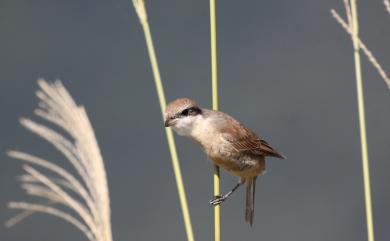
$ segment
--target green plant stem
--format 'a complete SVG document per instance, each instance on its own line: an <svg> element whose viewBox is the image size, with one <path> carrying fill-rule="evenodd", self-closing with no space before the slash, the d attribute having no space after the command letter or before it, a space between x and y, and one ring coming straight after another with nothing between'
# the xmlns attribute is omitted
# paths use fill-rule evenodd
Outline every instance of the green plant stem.
<svg viewBox="0 0 390 241"><path fill-rule="evenodd" d="M360 133L361 145L361 149L363 172L365 201L366 215L367 229L368 241L374 241L374 230L372 208L371 188L370 179L369 162L367 142L366 126L365 113L365 109L363 89L362 74L361 68L359 38L358 17L356 0L351 0L352 26L353 34L352 32L354 49L355 70L357 90L357 95L359 118Z"/></svg>
<svg viewBox="0 0 390 241"><path fill-rule="evenodd" d="M212 84L212 102L213 110L218 110L218 92L217 69L217 49L216 18L216 0L210 0L210 25L211 47L211 62ZM215 241L221 241L220 220L220 205L216 205L214 208L214 223ZM213 175L214 185L214 196L220 196L220 170L218 166L214 164L214 171Z"/></svg>
<svg viewBox="0 0 390 241"><path fill-rule="evenodd" d="M183 180L175 143L172 131L170 128L165 128L167 139L172 160L172 163L174 171L181 206L187 235L187 239L190 241L194 241L192 226L188 207ZM144 31L151 63L156 86L161 109L162 115L164 119L164 117L166 102L162 84L159 70L156 57L151 35L149 25L146 21L143 25L144 27Z"/></svg>
<svg viewBox="0 0 390 241"><path fill-rule="evenodd" d="M133 3L136 9L136 11L140 19L141 24L143 28L152 69L153 74L156 87L161 110L162 115L164 119L164 116L166 105L166 101L157 60L154 48L153 42L149 25L147 19L147 15L145 7L143 0L133 0ZM178 157L175 143L173 134L171 128L165 128L167 138L174 172L181 206L185 227L187 238L188 241L194 241L194 237L193 232L187 201L185 190Z"/></svg>

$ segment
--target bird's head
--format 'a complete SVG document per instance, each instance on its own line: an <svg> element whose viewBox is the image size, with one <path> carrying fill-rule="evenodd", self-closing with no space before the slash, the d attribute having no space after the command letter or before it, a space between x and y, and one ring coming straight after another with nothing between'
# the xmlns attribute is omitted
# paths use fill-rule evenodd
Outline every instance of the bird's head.
<svg viewBox="0 0 390 241"><path fill-rule="evenodd" d="M172 127L179 135L190 136L193 129L196 124L202 117L202 109L198 106L196 102L190 99L186 98L181 98L173 101L169 103L166 109L165 114L165 127Z"/></svg>

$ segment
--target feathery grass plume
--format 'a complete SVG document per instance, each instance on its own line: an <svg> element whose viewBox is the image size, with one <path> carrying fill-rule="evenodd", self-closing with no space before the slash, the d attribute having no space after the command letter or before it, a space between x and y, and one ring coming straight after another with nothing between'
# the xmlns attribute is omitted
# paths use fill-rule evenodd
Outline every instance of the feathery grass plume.
<svg viewBox="0 0 390 241"><path fill-rule="evenodd" d="M23 117L20 121L24 127L46 140L62 153L74 168L82 181L80 182L77 177L58 165L39 157L19 151L12 150L8 152L8 156L25 162L23 168L26 173L19 178L22 188L30 195L39 197L43 199L43 203L17 202L9 202L9 208L23 210L22 212L7 222L6 226L10 227L37 212L50 214L71 223L83 233L92 241L112 241L110 214L110 202L106 174L103 161L94 132L84 107L77 105L63 85L58 80L53 83L48 83L41 79L37 81L41 89L37 91L37 96L40 100L39 107L35 110L35 114L57 126L67 132L71 138L67 138L53 129ZM45 175L33 166L48 170L52 175ZM62 210L60 205L70 208L77 216Z"/></svg>
<svg viewBox="0 0 390 241"><path fill-rule="evenodd" d="M364 191L366 215L367 233L368 241L374 241L374 229L372 209L372 202L370 178L369 163L367 140L364 99L362 73L360 55L360 48L367 54L359 37L359 31L357 5L356 0L350 0L349 4L346 0L344 0L344 4L348 20L348 24L346 24L336 12L337 11L332 10L332 14L336 19L352 37L354 52L355 68L355 72L357 91L358 112L359 118L362 164L363 169ZM377 70L380 65L374 60ZM384 78L389 86L388 78ZM371 62L373 62L373 56L371 55Z"/></svg>
<svg viewBox="0 0 390 241"><path fill-rule="evenodd" d="M216 13L216 0L210 0L210 27L211 61L212 87L212 104L213 110L218 110L218 89L217 66L217 48ZM214 236L215 241L221 241L220 212L220 205L214 205ZM214 165L213 177L214 187L214 196L220 196L220 170L218 166Z"/></svg>
<svg viewBox="0 0 390 241"><path fill-rule="evenodd" d="M390 1L388 0L384 0L383 2L386 10L389 15L390 15Z"/></svg>
<svg viewBox="0 0 390 241"><path fill-rule="evenodd" d="M388 75L387 74L373 54L359 37L358 39L358 43L360 48L366 56L369 61L378 72L381 77L385 82L388 88L390 89L390 79ZM351 10L349 5L348 0L343 0L346 12L347 18L347 22L338 14L336 10L332 9L331 12L332 15L336 20L351 37L352 39L353 35L353 32L351 24L351 18L352 18L351 14Z"/></svg>
<svg viewBox="0 0 390 241"><path fill-rule="evenodd" d="M149 25L144 0L133 0L133 4L142 26L145 37L147 47L151 64L153 74L156 87L161 110L162 115L164 119L164 116L166 105L166 101L162 83L159 69L156 55ZM177 153L173 134L171 128L165 128L168 143L177 186L184 222L187 238L188 241L194 241L194 236L187 201L183 180L180 167L180 164Z"/></svg>

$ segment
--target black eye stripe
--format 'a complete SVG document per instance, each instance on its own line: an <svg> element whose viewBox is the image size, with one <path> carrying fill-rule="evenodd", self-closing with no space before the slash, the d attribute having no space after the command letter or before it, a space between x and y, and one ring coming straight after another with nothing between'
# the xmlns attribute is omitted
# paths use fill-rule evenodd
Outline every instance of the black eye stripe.
<svg viewBox="0 0 390 241"><path fill-rule="evenodd" d="M189 109L186 109L182 111L181 114L181 115L186 116L189 114Z"/></svg>
<svg viewBox="0 0 390 241"><path fill-rule="evenodd" d="M201 111L199 108L195 107L191 107L189 108L188 108L182 111L180 115L183 116L187 116L191 115L193 116L198 114L202 112Z"/></svg>

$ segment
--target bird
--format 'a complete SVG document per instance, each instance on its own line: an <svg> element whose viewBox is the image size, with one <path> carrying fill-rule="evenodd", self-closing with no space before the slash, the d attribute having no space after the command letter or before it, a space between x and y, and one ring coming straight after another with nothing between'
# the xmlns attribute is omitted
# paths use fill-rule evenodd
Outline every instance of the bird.
<svg viewBox="0 0 390 241"><path fill-rule="evenodd" d="M167 105L164 116L165 127L170 127L179 135L187 137L197 143L206 154L215 164L234 176L239 177L239 181L232 190L223 195L215 196L210 200L210 204L214 205L218 205L225 201L238 187L244 184L246 185L245 221L252 226L254 217L254 210L255 188L257 177L265 173L265 157L274 157L284 159L286 158L264 140L259 137L252 131L232 117L224 112L201 108L194 100L187 98L178 98Z"/></svg>

